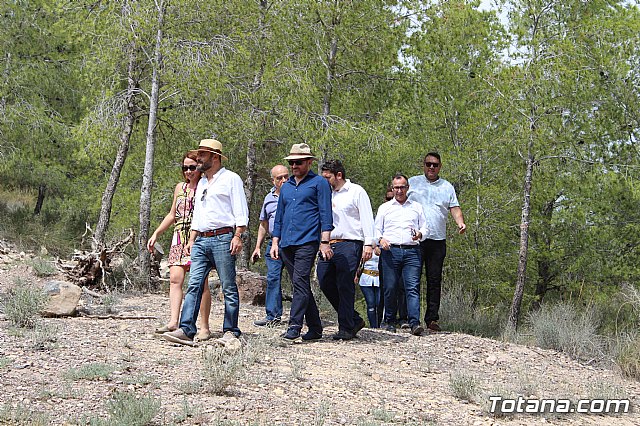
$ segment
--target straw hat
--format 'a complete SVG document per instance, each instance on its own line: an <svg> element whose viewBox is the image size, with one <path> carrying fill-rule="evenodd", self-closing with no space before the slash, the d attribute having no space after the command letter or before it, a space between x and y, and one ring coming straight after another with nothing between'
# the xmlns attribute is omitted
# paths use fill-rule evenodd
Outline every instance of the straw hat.
<svg viewBox="0 0 640 426"><path fill-rule="evenodd" d="M222 154L222 143L214 139L204 139L200 141L199 147L195 150L189 151L196 153L200 151L212 152L219 155L226 160L228 160L228 158Z"/></svg>
<svg viewBox="0 0 640 426"><path fill-rule="evenodd" d="M316 157L311 153L311 149L308 144L304 143L294 144L291 149L289 156L285 157L284 160L308 159L316 159Z"/></svg>

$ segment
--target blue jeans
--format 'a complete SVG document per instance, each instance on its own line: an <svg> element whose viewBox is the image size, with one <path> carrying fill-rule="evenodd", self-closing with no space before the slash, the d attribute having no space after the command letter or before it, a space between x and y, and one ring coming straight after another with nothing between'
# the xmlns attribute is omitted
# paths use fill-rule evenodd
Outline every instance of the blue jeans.
<svg viewBox="0 0 640 426"><path fill-rule="evenodd" d="M266 317L267 320L280 319L283 311L282 302L281 277L284 264L282 258L276 260L270 257L270 251L272 244L270 239L266 247L265 260L267 267L267 282L265 303Z"/></svg>
<svg viewBox="0 0 640 426"><path fill-rule="evenodd" d="M389 250L382 250L380 257L380 265L383 271L385 308L384 321L389 324L393 324L396 318L397 304L397 295L396 288L403 280L407 307L407 312L409 324L413 327L420 324L420 280L422 265L422 259L420 245L413 248L404 248L390 247Z"/></svg>
<svg viewBox="0 0 640 426"><path fill-rule="evenodd" d="M378 319L378 310L380 302L380 288L373 286L361 286L360 288L365 300L367 308L367 315L369 322L371 328L379 328Z"/></svg>
<svg viewBox="0 0 640 426"><path fill-rule="evenodd" d="M279 252L283 260L292 282L293 290L289 323L289 329L295 330L299 333L305 320L310 331L322 333L322 326L319 313L316 302L312 293L310 281L311 271L319 245L318 242L284 247Z"/></svg>
<svg viewBox="0 0 640 426"><path fill-rule="evenodd" d="M232 331L236 336L240 336L241 332L238 326L239 306L239 294L236 281L235 256L230 255L230 243L234 233L230 233L211 237L198 237L191 249L191 257L190 276L182 307L182 311L179 326L188 337L194 337L197 331L196 322L199 311L205 280L213 267L217 269L224 297L225 308L223 328L223 332Z"/></svg>
<svg viewBox="0 0 640 426"><path fill-rule="evenodd" d="M324 260L319 256L317 266L317 274L321 289L324 294L338 314L338 321L339 329L348 332L352 332L356 325L361 323L362 319L354 308L355 300L355 287L354 280L363 251L363 241L342 241L331 245L334 254L330 260Z"/></svg>

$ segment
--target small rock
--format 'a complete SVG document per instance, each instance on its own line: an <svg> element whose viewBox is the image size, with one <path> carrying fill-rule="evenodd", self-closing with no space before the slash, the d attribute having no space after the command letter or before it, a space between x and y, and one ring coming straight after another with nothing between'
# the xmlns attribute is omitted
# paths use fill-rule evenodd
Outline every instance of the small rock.
<svg viewBox="0 0 640 426"><path fill-rule="evenodd" d="M485 359L485 363L491 365L492 365L496 364L497 360L497 357L494 355L490 355Z"/></svg>

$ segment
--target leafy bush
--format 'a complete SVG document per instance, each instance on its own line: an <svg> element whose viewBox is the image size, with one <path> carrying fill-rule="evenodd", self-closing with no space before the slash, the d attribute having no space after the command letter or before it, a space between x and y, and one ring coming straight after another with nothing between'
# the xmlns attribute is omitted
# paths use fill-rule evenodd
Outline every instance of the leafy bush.
<svg viewBox="0 0 640 426"><path fill-rule="evenodd" d="M0 424L20 425L39 426L45 426L50 424L49 416L45 413L33 410L33 408L22 405L12 406L7 403L0 410Z"/></svg>
<svg viewBox="0 0 640 426"><path fill-rule="evenodd" d="M31 262L31 265L35 273L39 277L45 277L54 275L58 272L51 261L39 257L35 257Z"/></svg>
<svg viewBox="0 0 640 426"><path fill-rule="evenodd" d="M202 355L204 367L205 388L210 392L216 395L222 395L230 385L238 382L244 375L244 369L243 352L241 351L230 353L221 347L211 346L207 346L202 350Z"/></svg>
<svg viewBox="0 0 640 426"><path fill-rule="evenodd" d="M9 290L2 304L5 315L12 325L19 327L31 328L35 326L40 312L47 302L48 297L45 292L33 285L25 283L23 280L17 279L14 282L14 287Z"/></svg>
<svg viewBox="0 0 640 426"><path fill-rule="evenodd" d="M464 290L461 286L451 286L442 296L440 311L441 322L445 325L446 329L486 337L499 337L506 319L499 312L506 312L506 309L496 308L495 306L487 307L478 307L474 301L473 295L469 292Z"/></svg>
<svg viewBox="0 0 640 426"><path fill-rule="evenodd" d="M109 419L90 418L87 422L93 426L143 426L151 424L153 419L157 414L161 405L160 401L150 396L146 397L137 397L134 393L128 392L114 392L112 399L106 403Z"/></svg>
<svg viewBox="0 0 640 426"><path fill-rule="evenodd" d="M629 336L621 339L615 358L615 362L624 376L638 380L640 380L640 336L636 335L637 336Z"/></svg>
<svg viewBox="0 0 640 426"><path fill-rule="evenodd" d="M599 338L596 334L597 325L593 310L587 309L580 314L572 304L563 302L556 304L545 304L537 311L530 313L528 317L528 323L535 340L535 344L540 347L558 350L566 353L575 358L587 359L601 354L601 343Z"/></svg>

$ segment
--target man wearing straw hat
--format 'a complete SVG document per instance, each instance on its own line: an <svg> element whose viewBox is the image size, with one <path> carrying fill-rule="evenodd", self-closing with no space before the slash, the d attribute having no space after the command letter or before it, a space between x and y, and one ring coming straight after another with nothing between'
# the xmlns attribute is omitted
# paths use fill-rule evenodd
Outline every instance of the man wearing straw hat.
<svg viewBox="0 0 640 426"><path fill-rule="evenodd" d="M235 258L242 249L242 235L248 223L248 209L242 179L235 173L228 170L222 166L222 159L228 160L223 154L221 142L213 139L203 139L196 151L198 167L202 172L202 177L197 186L190 237L186 250L191 256L190 278L183 304L179 327L176 331L163 334L164 338L172 342L191 346L196 332L196 321L200 305L205 279L213 267L217 269L224 297L225 309L223 327L224 336L215 341L224 346L236 340L241 334L238 324L239 308L239 294L236 282Z"/></svg>
<svg viewBox="0 0 640 426"><path fill-rule="evenodd" d="M331 206L331 188L326 180L312 171L311 166L315 158L306 143L292 145L289 156L285 157L291 167L292 175L281 187L272 236L271 258L278 259L281 255L292 282L293 291L288 331L281 336L285 341L292 342L300 339L303 321L306 320L308 332L301 336L303 340L317 340L322 338L322 326L317 306L311 290L310 279L314 260L317 253L325 260L331 259L333 253L329 243L333 222Z"/></svg>

